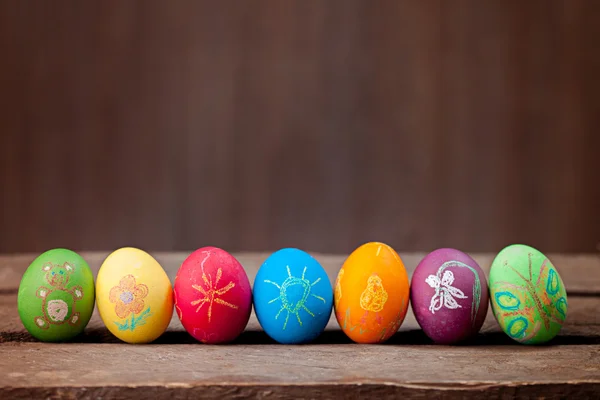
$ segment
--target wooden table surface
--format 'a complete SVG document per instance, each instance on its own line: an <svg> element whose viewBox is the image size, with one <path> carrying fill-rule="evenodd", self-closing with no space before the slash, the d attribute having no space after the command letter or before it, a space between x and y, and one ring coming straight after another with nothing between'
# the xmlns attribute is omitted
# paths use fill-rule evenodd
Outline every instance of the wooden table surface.
<svg viewBox="0 0 600 400"><path fill-rule="evenodd" d="M175 314L167 332L152 345L126 345L110 334L95 311L85 333L72 343L53 344L37 342L23 328L17 312L17 291L21 276L35 254L0 255L0 398L52 398L56 397L99 398L239 398L245 397L276 398L390 398L408 395L424 398L505 397L592 398L600 396L600 255L548 255L561 274L568 291L568 318L559 336L546 346L526 346L515 343L500 331L490 309L482 331L471 344L460 346L433 345L420 330L410 310L399 332L383 345L361 345L352 343L339 329L333 315L326 331L315 343L306 345L281 345L275 343L261 330L254 313L246 330L234 344L213 346L196 342L184 331ZM166 270L172 281L187 253L153 253ZM253 283L257 269L268 254L236 254ZM332 283L346 256L313 254L326 268ZM82 253L95 273L108 253ZM401 254L410 275L424 254ZM493 258L492 254L472 254L487 272Z"/></svg>

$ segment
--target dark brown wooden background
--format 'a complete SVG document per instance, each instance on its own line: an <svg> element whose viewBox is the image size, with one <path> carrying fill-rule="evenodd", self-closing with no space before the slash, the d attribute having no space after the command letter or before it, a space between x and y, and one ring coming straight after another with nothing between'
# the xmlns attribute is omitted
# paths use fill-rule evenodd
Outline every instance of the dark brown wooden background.
<svg viewBox="0 0 600 400"><path fill-rule="evenodd" d="M139 1L65 2L4 1L0 3L0 252L39 251L55 246L107 250L131 244L150 250L190 250L210 243L231 250L273 250L284 245L343 254L367 240L382 240L403 251L451 246L470 251L494 251L511 242L526 242L545 251L596 251L600 238L600 1L300 1Z"/></svg>

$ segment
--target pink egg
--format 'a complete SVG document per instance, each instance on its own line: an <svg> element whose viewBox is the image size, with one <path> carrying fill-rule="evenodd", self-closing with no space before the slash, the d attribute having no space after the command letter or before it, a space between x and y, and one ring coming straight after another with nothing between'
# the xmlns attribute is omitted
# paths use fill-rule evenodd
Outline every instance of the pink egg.
<svg viewBox="0 0 600 400"><path fill-rule="evenodd" d="M468 255L455 249L443 248L434 251L427 255L418 265L413 275L411 283L411 305L417 321L427 336L437 343L446 344L456 343L469 339L478 333L486 317L488 306L488 289L486 277L479 265Z"/></svg>
<svg viewBox="0 0 600 400"><path fill-rule="evenodd" d="M242 333L248 322L252 305L252 295L249 280L242 266L232 255L221 249L213 247L205 247L195 251L184 261L177 274L174 286L174 294L176 311L186 331L198 340L204 343L222 343L232 341Z"/></svg>

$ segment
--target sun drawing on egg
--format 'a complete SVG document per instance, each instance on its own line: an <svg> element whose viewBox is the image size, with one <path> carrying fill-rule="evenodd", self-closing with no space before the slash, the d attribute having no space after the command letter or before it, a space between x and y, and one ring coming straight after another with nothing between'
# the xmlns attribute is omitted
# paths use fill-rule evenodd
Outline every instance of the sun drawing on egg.
<svg viewBox="0 0 600 400"><path fill-rule="evenodd" d="M280 292L279 296L269 301L268 305L277 301L281 301L281 307L275 317L277 320L283 311L287 311L286 317L282 329L285 330L287 325L290 314L294 314L299 322L300 326L302 326L302 321L299 314L302 309L313 318L316 316L306 307L306 302L310 296L314 297L326 303L326 300L322 297L311 293L311 288L319 282L322 278L318 278L312 283L304 277L308 267L304 267L301 278L292 276L289 266L286 266L288 276L281 285L269 280L264 280L265 283L269 283L278 288ZM301 297L292 299L287 290L294 286L300 286L301 292Z"/></svg>

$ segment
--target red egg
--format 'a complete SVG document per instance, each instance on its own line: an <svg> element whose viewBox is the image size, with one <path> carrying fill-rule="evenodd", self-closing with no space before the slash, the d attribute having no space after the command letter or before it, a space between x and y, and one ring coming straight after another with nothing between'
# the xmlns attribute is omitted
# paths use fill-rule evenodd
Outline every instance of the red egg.
<svg viewBox="0 0 600 400"><path fill-rule="evenodd" d="M176 312L182 324L188 333L201 342L213 344L230 342L239 336L247 325L251 313L252 301L251 287L247 275L242 266L232 255L221 249L214 247L204 247L195 251L184 261L177 274L174 286L174 296Z"/></svg>

